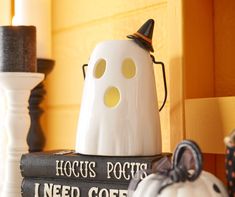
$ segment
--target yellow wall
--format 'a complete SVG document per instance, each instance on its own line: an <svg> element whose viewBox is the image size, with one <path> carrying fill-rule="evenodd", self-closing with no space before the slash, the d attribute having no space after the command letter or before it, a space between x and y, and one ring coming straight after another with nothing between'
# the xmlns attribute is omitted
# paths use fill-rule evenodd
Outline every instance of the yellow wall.
<svg viewBox="0 0 235 197"><path fill-rule="evenodd" d="M77 122L81 100L83 85L83 79L81 67L83 63L87 63L90 55L93 49L98 42L111 39L125 39L126 35L134 33L147 19L151 18L155 19L155 26L153 44L155 51L154 55L159 60L166 61L167 77L169 81L168 71L167 38L167 30L168 26L167 13L167 7L168 5L166 0L79 0L52 0L53 16L52 15L53 28L53 58L57 61L53 71L49 76L47 80L47 95L46 112L43 120L45 133L47 140L45 149L66 148L74 148L76 132ZM170 144L169 108L169 102L161 113L163 146L164 151L169 150ZM164 96L161 74L161 70L155 66L155 70L159 103L160 104Z"/></svg>
<svg viewBox="0 0 235 197"><path fill-rule="evenodd" d="M184 31L184 72L185 80L184 84L185 92L185 98L193 98L210 97L214 96L214 45L213 26L214 28L213 19L213 0L185 0L184 3L184 19L183 17L184 25L183 29Z"/></svg>
<svg viewBox="0 0 235 197"><path fill-rule="evenodd" d="M234 59L235 43L235 0L205 0L184 0L184 6L184 71L185 105L185 123L186 137L196 140L204 152L209 153L224 153L225 147L223 138L231 132L235 127L234 117L233 112L235 100L235 63Z"/></svg>
<svg viewBox="0 0 235 197"><path fill-rule="evenodd" d="M218 0L214 0L214 27L215 47L214 51L215 57L215 84L216 90L215 92L216 96L235 96L235 63L234 59L235 43L235 1L233 0L228 0L224 1Z"/></svg>
<svg viewBox="0 0 235 197"><path fill-rule="evenodd" d="M10 25L11 23L11 19L13 14L12 11L12 0L0 0L0 25Z"/></svg>
<svg viewBox="0 0 235 197"><path fill-rule="evenodd" d="M184 2L184 44L184 72L185 80L184 84L185 88L185 96L187 99L192 98L199 98L229 96L235 96L235 79L234 75L235 71L234 53L235 49L235 0L223 0L225 1L217 0L188 0Z"/></svg>

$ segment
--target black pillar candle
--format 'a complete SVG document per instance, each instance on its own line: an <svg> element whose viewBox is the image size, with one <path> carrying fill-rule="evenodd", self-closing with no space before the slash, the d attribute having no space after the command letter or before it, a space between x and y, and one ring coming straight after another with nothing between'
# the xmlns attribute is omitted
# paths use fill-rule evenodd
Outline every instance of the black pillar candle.
<svg viewBox="0 0 235 197"><path fill-rule="evenodd" d="M0 71L3 72L35 72L37 71L36 66L36 27L34 26L0 26Z"/></svg>

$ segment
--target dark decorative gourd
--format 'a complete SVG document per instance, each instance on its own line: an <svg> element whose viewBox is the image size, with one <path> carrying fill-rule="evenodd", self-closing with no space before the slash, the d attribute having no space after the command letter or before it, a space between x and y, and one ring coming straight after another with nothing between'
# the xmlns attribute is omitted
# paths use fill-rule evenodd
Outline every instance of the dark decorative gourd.
<svg viewBox="0 0 235 197"><path fill-rule="evenodd" d="M229 197L234 197L235 195L235 130L234 130L226 137L225 137L224 141L226 145L226 171L227 183L228 187Z"/></svg>

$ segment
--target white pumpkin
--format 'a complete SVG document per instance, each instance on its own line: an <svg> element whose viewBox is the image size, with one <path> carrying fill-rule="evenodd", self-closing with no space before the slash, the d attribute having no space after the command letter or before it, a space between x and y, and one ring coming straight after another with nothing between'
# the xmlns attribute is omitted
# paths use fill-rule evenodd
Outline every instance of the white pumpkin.
<svg viewBox="0 0 235 197"><path fill-rule="evenodd" d="M158 180L157 174L151 174L141 181L136 189L132 194L131 194L127 196L138 197L228 197L227 191L224 187L222 182L213 175L211 173L204 171L202 171L201 175L195 181L191 182L190 181L174 183L173 184L168 186L162 190L160 194L158 194L158 188L160 187L161 181L162 180Z"/></svg>
<svg viewBox="0 0 235 197"><path fill-rule="evenodd" d="M128 197L228 197L228 194L222 182L213 175L208 172L202 170L202 155L201 151L199 147L194 141L188 140L184 140L178 144L174 153L172 163L170 163L168 159L163 159L156 163L156 172L149 175L138 183L139 180L133 179L130 184L128 192Z"/></svg>

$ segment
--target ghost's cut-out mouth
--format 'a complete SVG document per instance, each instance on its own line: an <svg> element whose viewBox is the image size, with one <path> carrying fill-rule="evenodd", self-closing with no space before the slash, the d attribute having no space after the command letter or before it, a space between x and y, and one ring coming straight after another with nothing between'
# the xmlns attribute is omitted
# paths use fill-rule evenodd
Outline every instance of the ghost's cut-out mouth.
<svg viewBox="0 0 235 197"><path fill-rule="evenodd" d="M109 107L107 108L112 108L116 107L119 103L121 98L119 89L113 86L110 87L109 86L105 92L104 97L104 102L105 106Z"/></svg>

